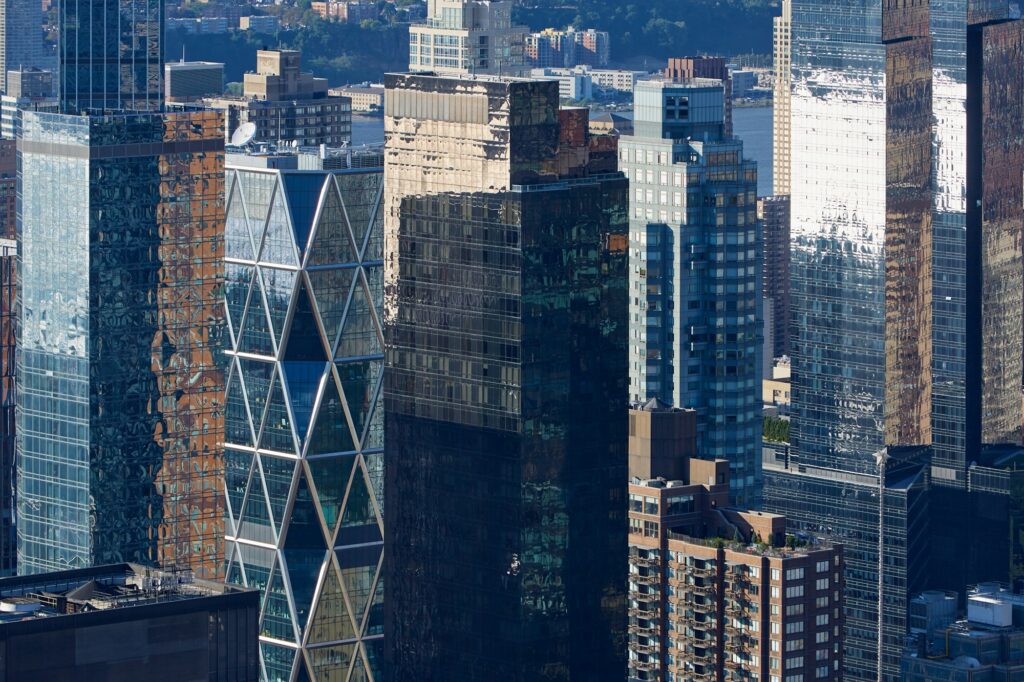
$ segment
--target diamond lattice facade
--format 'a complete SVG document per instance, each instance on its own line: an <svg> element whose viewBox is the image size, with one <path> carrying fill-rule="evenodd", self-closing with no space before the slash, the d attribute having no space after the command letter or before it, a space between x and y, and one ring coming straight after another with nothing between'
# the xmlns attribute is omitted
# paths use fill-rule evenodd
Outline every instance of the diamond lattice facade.
<svg viewBox="0 0 1024 682"><path fill-rule="evenodd" d="M257 157L232 157L228 163L225 297L232 349L228 352L226 414L227 580L261 589L261 663L265 680L373 680L382 634L383 584L379 576L382 551L382 413L376 409L383 363L382 339L378 313L382 288L382 227L378 210L382 188L382 169L319 171L253 167Z"/></svg>

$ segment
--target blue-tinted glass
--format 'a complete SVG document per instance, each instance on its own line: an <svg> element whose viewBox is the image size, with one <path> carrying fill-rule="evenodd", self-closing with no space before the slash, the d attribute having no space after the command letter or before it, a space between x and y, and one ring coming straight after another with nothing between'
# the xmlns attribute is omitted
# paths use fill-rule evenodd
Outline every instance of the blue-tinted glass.
<svg viewBox="0 0 1024 682"><path fill-rule="evenodd" d="M324 176L317 174L286 173L282 177L290 211L295 242L300 251L300 255L304 253L307 246L314 216L320 198L324 180Z"/></svg>

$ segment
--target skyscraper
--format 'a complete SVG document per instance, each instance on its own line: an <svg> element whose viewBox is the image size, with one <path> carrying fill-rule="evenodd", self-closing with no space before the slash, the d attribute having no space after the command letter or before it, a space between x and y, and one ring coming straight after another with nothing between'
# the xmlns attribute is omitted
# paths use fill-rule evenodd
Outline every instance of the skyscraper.
<svg viewBox="0 0 1024 682"><path fill-rule="evenodd" d="M175 114L114 114L95 117L25 112L19 145L19 241L21 314L18 345L18 572L34 573L130 560L144 563L193 568L202 577L216 577L222 569L222 507L223 376L217 358L223 324L223 306L217 294L223 282L223 121L216 111Z"/></svg>
<svg viewBox="0 0 1024 682"><path fill-rule="evenodd" d="M576 111L558 112L558 83L489 77L464 78L414 74L386 76L385 240L386 432L386 627L392 679L621 680L625 674L626 456L626 180L618 173L590 174L586 126Z"/></svg>
<svg viewBox="0 0 1024 682"><path fill-rule="evenodd" d="M724 93L720 80L694 79L685 82L641 81L635 91L634 135L619 138L620 168L631 180L630 213L630 298L629 325L630 401L635 404L656 397L671 405L698 410L698 449L702 457L728 460L731 468L730 493L744 505L755 501L760 489L762 297L761 292L761 234L756 212L756 163L743 159L743 142L724 135Z"/></svg>
<svg viewBox="0 0 1024 682"><path fill-rule="evenodd" d="M786 195L773 195L758 200L759 216L761 221L763 237L763 293L766 300L765 305L771 307L772 348L765 348L769 352L768 357L777 358L790 353L789 341L791 285L790 276L790 197ZM764 370L769 375L770 366Z"/></svg>
<svg viewBox="0 0 1024 682"><path fill-rule="evenodd" d="M700 78L720 80L724 89L724 136L731 137L733 133L733 89L732 76L725 59L721 57L695 56L696 57L669 58L664 74L667 80L675 82L684 82Z"/></svg>
<svg viewBox="0 0 1024 682"><path fill-rule="evenodd" d="M378 316L382 299L382 157L380 149L329 157L333 170L320 157L287 151L256 155L228 155L225 306L231 331L226 408L227 581L260 589L266 595L260 615L263 680L379 680L383 622L382 538L383 472L383 411L377 407L384 356Z"/></svg>
<svg viewBox="0 0 1024 682"><path fill-rule="evenodd" d="M925 487L964 489L969 465L984 444L1018 440L1020 423L1021 276L1022 148L1018 132L1022 125L1021 27L1007 2L898 3L794 0L792 7L792 161L793 455L788 461L765 463L767 507L784 513L805 530L835 535L848 546L846 679L898 679L908 597L928 580ZM891 456L887 470L875 456L886 449ZM879 587L884 595L884 618L878 616ZM879 574L879 535L884 553Z"/></svg>
<svg viewBox="0 0 1024 682"><path fill-rule="evenodd" d="M792 21L792 0L782 0L781 15L773 19L773 61L774 75L772 108L773 106L773 194L777 196L790 194L791 109L791 89L792 43L791 39Z"/></svg>
<svg viewBox="0 0 1024 682"><path fill-rule="evenodd" d="M410 42L409 70L414 71L426 71L449 74L490 74L521 75L526 69L525 44L529 28L512 24L512 8L514 4L511 0L429 0L426 22L411 25L409 34Z"/></svg>
<svg viewBox="0 0 1024 682"><path fill-rule="evenodd" d="M0 4L0 91L7 92L7 71L14 70L36 68L43 68L43 36L41 3L30 0L3 0Z"/></svg>
<svg viewBox="0 0 1024 682"><path fill-rule="evenodd" d="M58 2L59 43L58 48L58 92L62 112L77 113L118 110L145 111L157 110L162 105L163 89L163 63L162 44L164 0L83 0L79 2Z"/></svg>

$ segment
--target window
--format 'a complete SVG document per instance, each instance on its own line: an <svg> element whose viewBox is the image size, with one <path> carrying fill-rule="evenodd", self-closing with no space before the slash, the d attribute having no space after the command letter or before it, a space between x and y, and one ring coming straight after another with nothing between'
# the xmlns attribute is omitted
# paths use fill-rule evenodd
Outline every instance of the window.
<svg viewBox="0 0 1024 682"><path fill-rule="evenodd" d="M777 581L781 580L781 570L774 567L771 571L771 581Z"/></svg>
<svg viewBox="0 0 1024 682"><path fill-rule="evenodd" d="M793 616L802 615L804 612L804 603L796 603L787 605L786 610L786 616Z"/></svg>
<svg viewBox="0 0 1024 682"><path fill-rule="evenodd" d="M803 621L791 621L786 624L786 634L800 633L804 631L804 625Z"/></svg>
<svg viewBox="0 0 1024 682"><path fill-rule="evenodd" d="M820 666L816 668L815 676L819 679L827 678L829 674L828 666Z"/></svg>
<svg viewBox="0 0 1024 682"><path fill-rule="evenodd" d="M785 666L787 670L803 667L804 663L804 660L802 656L795 656L786 659Z"/></svg>
<svg viewBox="0 0 1024 682"><path fill-rule="evenodd" d="M787 570L786 575L786 580L798 580L804 577L804 568L795 568Z"/></svg>
<svg viewBox="0 0 1024 682"><path fill-rule="evenodd" d="M816 620L816 625L820 626L824 626L828 625L829 621L829 616L826 612L825 614L821 614L817 615Z"/></svg>
<svg viewBox="0 0 1024 682"><path fill-rule="evenodd" d="M827 643L829 639L829 635L828 631L821 631L816 634L816 643L820 644Z"/></svg>
<svg viewBox="0 0 1024 682"><path fill-rule="evenodd" d="M802 651L804 644L804 639L792 639L786 641L785 646L785 650L787 653L797 651Z"/></svg>
<svg viewBox="0 0 1024 682"><path fill-rule="evenodd" d="M821 578L816 581L816 589L821 590L828 590L830 583L829 578Z"/></svg>
<svg viewBox="0 0 1024 682"><path fill-rule="evenodd" d="M804 585L794 585L786 588L786 597L791 598L804 597Z"/></svg>
<svg viewBox="0 0 1024 682"><path fill-rule="evenodd" d="M827 572L829 569L829 563L826 559L826 561L821 561L817 562L816 566L816 570L818 573Z"/></svg>

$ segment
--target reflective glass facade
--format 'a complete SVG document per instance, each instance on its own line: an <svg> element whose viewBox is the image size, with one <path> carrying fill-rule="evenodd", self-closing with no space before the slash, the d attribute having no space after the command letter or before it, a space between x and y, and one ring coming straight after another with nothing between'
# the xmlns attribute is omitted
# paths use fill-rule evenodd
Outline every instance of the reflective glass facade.
<svg viewBox="0 0 1024 682"><path fill-rule="evenodd" d="M760 490L762 331L762 228L757 218L756 163L744 159L742 141L724 136L723 93L721 82L698 79L687 83L639 82L635 91L635 135L619 139L619 167L630 179L630 296L629 325L630 401L639 403L655 397L674 405L698 410L698 451L702 457L728 459L731 471L730 494L741 505L755 502Z"/></svg>
<svg viewBox="0 0 1024 682"><path fill-rule="evenodd" d="M328 171L256 169L242 159L229 166L227 183L226 278L223 303L230 326L230 347L227 353L226 476L227 581L262 590L260 628L262 679L272 682L297 680L378 680L383 628L383 581L380 575L383 544L383 412L377 408L383 364L383 343L379 318L383 282L381 201L383 175L380 168Z"/></svg>
<svg viewBox="0 0 1024 682"><path fill-rule="evenodd" d="M0 241L0 575L14 575L16 568L17 545L15 527L15 513L16 391L17 284L17 249L15 241L4 239Z"/></svg>
<svg viewBox="0 0 1024 682"><path fill-rule="evenodd" d="M557 83L485 78L465 79L403 74L386 78L385 322L388 370L385 374L388 591L386 626L391 680L621 680L625 677L627 417L626 313L627 183L619 173L563 180L553 171L565 140L559 123Z"/></svg>
<svg viewBox="0 0 1024 682"><path fill-rule="evenodd" d="M116 110L149 111L158 109L162 105L163 85L162 39L164 20L164 0L77 0L57 3L60 38L58 48L58 91L61 112L82 113L91 110Z"/></svg>
<svg viewBox="0 0 1024 682"><path fill-rule="evenodd" d="M856 513L824 517L792 490L801 486L832 488L833 506L849 492L828 481L878 477L874 453L886 446L931 446L933 485L961 489L967 485L967 465L985 444L1018 440L1020 427L1021 262L1021 96L1021 29L1006 1L935 0L922 3L794 0L792 11L792 175L793 453L795 465L787 477L766 473L766 502L806 528L845 536L857 527ZM871 631L877 630L877 609L848 596L847 679L876 679ZM907 590L912 589L916 522L908 508L906 519L884 529L886 544L906 537ZM885 614L885 676L895 678L904 624ZM877 576L877 551L847 543L850 576ZM892 596L905 609L906 591Z"/></svg>
<svg viewBox="0 0 1024 682"><path fill-rule="evenodd" d="M19 328L18 381L18 551L19 573L34 573L125 561L193 568L200 577L216 577L222 569L222 507L223 375L216 361L225 326L219 292L223 282L223 119L215 112L84 117L25 112L19 150L19 223L22 321Z"/></svg>

